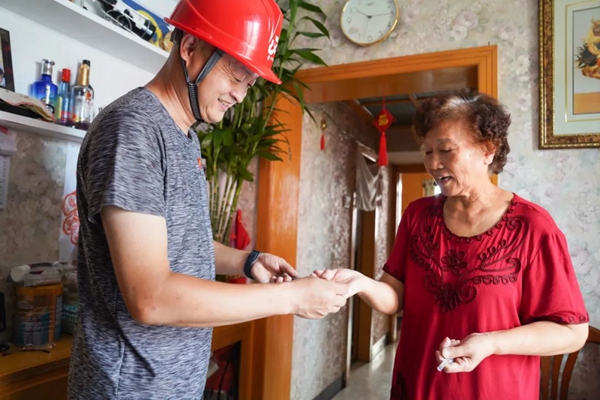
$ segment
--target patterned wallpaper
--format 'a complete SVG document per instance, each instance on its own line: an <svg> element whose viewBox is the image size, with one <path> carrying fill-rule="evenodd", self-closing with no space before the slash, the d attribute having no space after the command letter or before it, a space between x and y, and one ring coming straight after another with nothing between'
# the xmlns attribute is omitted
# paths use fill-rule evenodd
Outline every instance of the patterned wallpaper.
<svg viewBox="0 0 600 400"><path fill-rule="evenodd" d="M401 20L392 36L382 44L359 49L344 38L340 28L340 12L346 0L314 0L328 16L327 25L331 34L331 40L322 40L303 46L324 48L320 55L330 65L494 44L498 46L499 98L510 110L513 122L509 141L512 149L505 172L500 175L500 185L546 208L566 235L577 274L593 326L600 327L600 186L597 178L600 174L600 160L597 149L581 150L538 150L538 32L538 0L437 0L398 0L401 10ZM587 360L595 359L595 365L588 361L578 366L571 388L573 399L594 398L595 394L600 393L600 381L579 375L579 371L587 377L600 376L599 354L587 351L581 356Z"/></svg>
<svg viewBox="0 0 600 400"><path fill-rule="evenodd" d="M343 103L325 103L314 106L314 114L318 121L322 115L327 115L326 150L319 149L321 132L308 116L304 117L301 162L300 205L298 233L297 266L300 275L304 276L319 268L348 268L350 263L351 210L343 207L343 196L354 192L356 139L373 148L376 143L377 132ZM292 366L292 386L291 399L296 400L311 400L342 375L345 366L347 323L347 307L338 313L317 321L295 318Z"/></svg>

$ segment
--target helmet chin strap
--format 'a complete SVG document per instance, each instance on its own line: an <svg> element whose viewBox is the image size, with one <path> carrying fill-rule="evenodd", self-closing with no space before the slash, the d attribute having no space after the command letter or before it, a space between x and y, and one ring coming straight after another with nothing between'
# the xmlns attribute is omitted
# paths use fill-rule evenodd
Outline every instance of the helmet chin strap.
<svg viewBox="0 0 600 400"><path fill-rule="evenodd" d="M224 52L216 48L195 80L196 81L190 80L185 61L181 58L181 63L187 84L190 103L193 115L196 120L200 122L204 122L199 109L199 105L197 85L204 79L222 57Z"/></svg>

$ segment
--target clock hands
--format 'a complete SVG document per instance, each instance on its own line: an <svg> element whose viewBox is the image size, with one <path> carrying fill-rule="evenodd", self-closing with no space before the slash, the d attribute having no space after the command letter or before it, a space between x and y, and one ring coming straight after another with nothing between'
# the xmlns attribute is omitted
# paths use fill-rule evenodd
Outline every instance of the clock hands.
<svg viewBox="0 0 600 400"><path fill-rule="evenodd" d="M386 13L371 15L367 14L362 11L358 9L356 9L357 12L367 17L369 20L374 17L384 16L388 16L389 14L390 13Z"/></svg>
<svg viewBox="0 0 600 400"><path fill-rule="evenodd" d="M356 11L366 16L366 17L370 19L372 16L365 13L358 9L356 9Z"/></svg>

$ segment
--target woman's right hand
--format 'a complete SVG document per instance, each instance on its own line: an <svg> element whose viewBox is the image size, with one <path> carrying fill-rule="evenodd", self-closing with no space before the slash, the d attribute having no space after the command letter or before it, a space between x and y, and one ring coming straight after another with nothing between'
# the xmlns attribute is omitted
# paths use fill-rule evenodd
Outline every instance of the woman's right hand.
<svg viewBox="0 0 600 400"><path fill-rule="evenodd" d="M315 270L313 273L314 276L330 281L346 284L348 287L348 291L345 297L349 298L364 291L367 279L364 275L357 271L343 268L341 269L337 269Z"/></svg>

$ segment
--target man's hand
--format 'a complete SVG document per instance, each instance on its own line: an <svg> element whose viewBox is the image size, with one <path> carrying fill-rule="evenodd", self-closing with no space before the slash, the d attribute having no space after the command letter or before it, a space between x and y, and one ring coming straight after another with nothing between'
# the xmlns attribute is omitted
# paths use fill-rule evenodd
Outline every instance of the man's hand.
<svg viewBox="0 0 600 400"><path fill-rule="evenodd" d="M331 313L336 313L346 304L347 292L347 285L328 281L314 277L309 277L296 280L289 284L294 293L294 298L297 299L294 314L303 318L314 319L320 319Z"/></svg>
<svg viewBox="0 0 600 400"><path fill-rule="evenodd" d="M364 275L357 271L349 269L329 269L325 270L316 270L312 275L329 281L346 284L348 287L348 291L345 298L349 298L363 291L366 278Z"/></svg>
<svg viewBox="0 0 600 400"><path fill-rule="evenodd" d="M264 283L274 282L272 283L288 282L297 276L297 271L288 263L283 259L274 255L266 253L261 253L253 266L252 265L251 273L253 277L257 282Z"/></svg>
<svg viewBox="0 0 600 400"><path fill-rule="evenodd" d="M436 353L436 359L439 365L445 359L453 359L454 362L445 366L443 370L448 373L469 372L473 371L483 360L494 353L494 348L491 337L489 335L478 333L473 333L464 338L462 341L452 340L448 338L444 339L440 345L439 349Z"/></svg>

